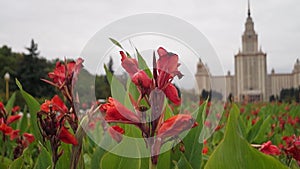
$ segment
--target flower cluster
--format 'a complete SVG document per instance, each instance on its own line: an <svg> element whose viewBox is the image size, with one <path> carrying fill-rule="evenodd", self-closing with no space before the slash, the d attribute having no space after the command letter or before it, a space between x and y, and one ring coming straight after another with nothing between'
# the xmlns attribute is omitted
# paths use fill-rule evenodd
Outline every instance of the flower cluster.
<svg viewBox="0 0 300 169"><path fill-rule="evenodd" d="M165 96L175 105L181 105L181 100L178 93L178 89L172 84L172 80L176 77L180 78L183 76L179 70L178 55L171 53L161 47L157 50L159 57L157 61L156 60L155 53L153 57L153 68L152 75L140 68L137 60L130 57L126 52L120 51L122 66L130 76L132 82L137 88L139 92L139 96L137 100L129 94L130 99L134 107L134 111L129 110L117 100L113 98L108 98L108 102L100 106L100 110L102 113L106 122L111 123L123 123L137 126L142 132L142 137L144 137L147 147L150 147L151 153L152 163L156 165L161 146L169 140L177 139L179 134L198 125L190 114L178 114L165 120L164 114L165 110L164 105ZM121 141L122 135L125 131L119 126L116 125L109 128L109 133L117 142ZM146 113L150 109L150 115ZM142 104L142 99L145 102Z"/></svg>
<svg viewBox="0 0 300 169"><path fill-rule="evenodd" d="M61 142L74 145L80 148L71 150L74 151L81 150L81 145L79 145L79 142L69 129L70 127L75 134L78 131L79 123L78 117L76 113L76 109L79 104L78 98L74 99L73 94L74 85L78 78L78 75L82 67L83 60L80 58L75 61L66 62L57 62L55 68L52 72L48 73L48 77L52 80L48 80L42 79L42 80L54 86L61 92L65 99L69 102L70 108L68 108L62 100L56 95L50 100L46 100L41 106L37 116L38 116L38 120L40 131L43 137L44 141L49 140L51 146L52 154L52 162L54 167L64 150L58 152ZM72 166L77 166L78 160L73 159L80 157L80 151L70 158L72 158L71 163Z"/></svg>
<svg viewBox="0 0 300 169"><path fill-rule="evenodd" d="M13 129L10 125L20 119L23 116L20 114L16 114L19 110L20 109L19 106L14 107L11 112L12 113L8 113L4 106L2 102L0 102L0 130L2 133L2 139L5 143L6 140L6 137L9 137L11 141L16 139L17 145L14 150L14 157L15 159L22 155L24 149L35 140L34 136L32 134L24 132L23 134L20 134L20 130L18 129Z"/></svg>
<svg viewBox="0 0 300 169"><path fill-rule="evenodd" d="M293 157L298 163L300 166L300 136L298 137L297 138L294 134L293 136L287 136L283 137L283 141L284 140L286 144L285 145L283 148L283 149L287 155Z"/></svg>

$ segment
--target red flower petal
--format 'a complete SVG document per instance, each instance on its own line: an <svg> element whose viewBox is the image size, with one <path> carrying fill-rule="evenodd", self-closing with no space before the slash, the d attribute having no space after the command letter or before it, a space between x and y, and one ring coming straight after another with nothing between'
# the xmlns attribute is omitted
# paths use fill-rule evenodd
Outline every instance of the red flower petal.
<svg viewBox="0 0 300 169"><path fill-rule="evenodd" d="M10 126L6 125L3 121L3 119L0 120L3 122L0 122L1 123L0 126L0 131L2 131L5 135L9 135L13 130Z"/></svg>
<svg viewBox="0 0 300 169"><path fill-rule="evenodd" d="M4 106L2 102L0 102L0 111L4 111Z"/></svg>
<svg viewBox="0 0 300 169"><path fill-rule="evenodd" d="M20 130L13 130L13 131L9 133L10 137L10 140L13 140L19 136L19 134Z"/></svg>
<svg viewBox="0 0 300 169"><path fill-rule="evenodd" d="M28 133L24 133L23 135L28 143L30 144L30 143L34 142L35 138L34 135Z"/></svg>
<svg viewBox="0 0 300 169"><path fill-rule="evenodd" d="M19 111L20 109L20 107L18 106L16 106L12 108L12 112L15 113Z"/></svg>
<svg viewBox="0 0 300 169"><path fill-rule="evenodd" d="M164 90L163 90L167 98L169 98L171 102L172 102L176 105L180 105L181 101L181 100L178 95L178 92L176 88L173 84L169 83Z"/></svg>
<svg viewBox="0 0 300 169"><path fill-rule="evenodd" d="M163 123L158 130L157 135L158 137L163 138L179 135L180 133L184 131L192 128L197 126L198 125L195 121L191 115L185 114L178 114L168 119L164 122Z"/></svg>
<svg viewBox="0 0 300 169"><path fill-rule="evenodd" d="M14 122L22 117L23 116L19 114L17 115L12 115L8 117L7 121L7 125L8 125Z"/></svg>
<svg viewBox="0 0 300 169"><path fill-rule="evenodd" d="M119 126L115 125L117 126L112 126L108 128L108 132L113 139L119 143L119 141L120 143L123 137L123 136L121 135L125 133L124 129Z"/></svg>
<svg viewBox="0 0 300 169"><path fill-rule="evenodd" d="M78 145L78 143L74 135L69 132L67 128L63 126L61 129L61 130L58 137L62 142L69 144Z"/></svg>
<svg viewBox="0 0 300 169"><path fill-rule="evenodd" d="M135 85L140 86L144 88L150 88L150 87L152 83L152 79L150 79L146 73L142 70L141 70L137 72L132 76L132 81Z"/></svg>
<svg viewBox="0 0 300 169"><path fill-rule="evenodd" d="M136 73L139 71L138 64L137 60L132 58L128 58L124 52L122 51L120 51L120 54L122 58L121 59L122 63L121 64L122 66L130 76L131 77Z"/></svg>
<svg viewBox="0 0 300 169"><path fill-rule="evenodd" d="M132 112L119 102L115 99L110 97L108 100L108 103L104 104L100 106L100 110L105 113L105 120L108 122L115 122L132 123L138 123L139 121L139 119L137 115Z"/></svg>
<svg viewBox="0 0 300 169"><path fill-rule="evenodd" d="M264 143L259 150L264 153L270 155L280 155L280 151L278 147L274 145L273 146L271 141L267 141L269 142Z"/></svg>

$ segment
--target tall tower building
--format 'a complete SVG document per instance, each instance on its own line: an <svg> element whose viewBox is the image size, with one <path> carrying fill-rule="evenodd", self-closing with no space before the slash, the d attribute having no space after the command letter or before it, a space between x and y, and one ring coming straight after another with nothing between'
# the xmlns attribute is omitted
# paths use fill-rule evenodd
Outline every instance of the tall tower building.
<svg viewBox="0 0 300 169"><path fill-rule="evenodd" d="M197 66L197 72L195 76L197 81L196 93L201 93L202 90L213 90L226 95L223 95L223 101L230 95L234 96L234 100L239 102L244 101L254 102L257 101L268 101L271 96L279 96L282 89L295 88L300 87L300 61L297 59L292 73L275 73L275 69L272 69L271 74L267 74L267 61L266 63L267 55L262 50L258 48L258 36L254 28L254 23L251 16L250 5L248 0L248 7L247 16L245 24L245 29L242 36L242 48L234 57L235 66L234 69L234 75L229 74L222 76L218 76L210 75L208 69L202 61L201 59ZM226 85L218 86L213 84L219 84L224 82L224 78Z"/></svg>
<svg viewBox="0 0 300 169"><path fill-rule="evenodd" d="M254 24L251 15L250 6L248 2L248 10L247 17L245 25L245 30L242 36L242 51L239 51L235 56L235 71L236 79L235 77L236 83L236 96L239 101L247 100L250 101L263 101L268 99L266 95L267 75L266 54L262 52L262 49L258 50L258 36L254 29Z"/></svg>

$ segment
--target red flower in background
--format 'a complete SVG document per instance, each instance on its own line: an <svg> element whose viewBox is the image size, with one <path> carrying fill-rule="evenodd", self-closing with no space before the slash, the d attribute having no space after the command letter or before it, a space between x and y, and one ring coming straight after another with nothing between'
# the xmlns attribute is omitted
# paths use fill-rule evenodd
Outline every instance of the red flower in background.
<svg viewBox="0 0 300 169"><path fill-rule="evenodd" d="M286 143L286 146L283 148L286 154L292 156L298 163L300 166L300 136L298 137L297 137L294 135L289 137L287 136L283 137L283 139Z"/></svg>
<svg viewBox="0 0 300 169"><path fill-rule="evenodd" d="M100 111L104 113L105 115L105 120L108 122L119 122L133 124L135 123L139 123L140 121L137 115L128 109L123 105L115 99L111 97L109 97L108 102L100 106Z"/></svg>
<svg viewBox="0 0 300 169"><path fill-rule="evenodd" d="M24 136L26 141L30 144L30 143L34 142L35 138L34 135L33 135L29 133L24 133L23 136Z"/></svg>
<svg viewBox="0 0 300 169"><path fill-rule="evenodd" d="M10 135L10 134L13 130L11 127L4 123L3 119L1 117L0 122L0 131L6 135Z"/></svg>
<svg viewBox="0 0 300 169"><path fill-rule="evenodd" d="M272 155L280 155L280 149L276 146L271 144L273 143L270 141L267 142L262 144L260 149L259 150L265 154Z"/></svg>
<svg viewBox="0 0 300 169"><path fill-rule="evenodd" d="M61 130L58 137L61 141L65 143L74 145L78 145L78 143L74 135L69 132L67 128L63 126L61 129Z"/></svg>
<svg viewBox="0 0 300 169"><path fill-rule="evenodd" d="M19 114L17 115L13 115L9 116L6 123L8 124L6 125L8 125L14 122L22 117L23 116Z"/></svg>
<svg viewBox="0 0 300 169"><path fill-rule="evenodd" d="M123 137L123 136L121 135L125 133L124 129L119 126L115 125L116 126L112 126L108 128L108 132L113 139L119 143L119 141L120 143Z"/></svg>
<svg viewBox="0 0 300 169"><path fill-rule="evenodd" d="M13 114L18 112L19 110L20 112L20 107L18 106L16 106L12 108L12 112Z"/></svg>
<svg viewBox="0 0 300 169"><path fill-rule="evenodd" d="M209 149L207 149L209 148L205 146L204 148L203 146L202 153L203 154L207 154Z"/></svg>
<svg viewBox="0 0 300 169"><path fill-rule="evenodd" d="M2 102L0 102L0 111L4 111L4 106Z"/></svg>

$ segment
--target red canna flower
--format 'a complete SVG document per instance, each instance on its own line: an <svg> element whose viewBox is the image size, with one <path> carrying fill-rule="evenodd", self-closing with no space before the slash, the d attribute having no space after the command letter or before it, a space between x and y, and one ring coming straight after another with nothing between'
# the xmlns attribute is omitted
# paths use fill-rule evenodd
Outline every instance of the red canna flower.
<svg viewBox="0 0 300 169"><path fill-rule="evenodd" d="M197 126L198 124L193 118L191 115L185 114L178 114L168 119L164 122L162 124L158 130L157 133L157 137L164 138L180 135L179 134L184 131L192 128Z"/></svg>
<svg viewBox="0 0 300 169"><path fill-rule="evenodd" d="M151 151L152 159L151 159L154 164L157 164L158 156L161 147L165 139L165 138L170 137L177 136L182 132L186 130L190 129L197 126L198 124L193 118L191 115L185 114L178 114L168 119L164 122L162 124L159 128L157 132L156 138L153 145L152 144Z"/></svg>
<svg viewBox="0 0 300 169"><path fill-rule="evenodd" d="M207 154L209 149L207 149L209 148L205 146L202 150L202 154Z"/></svg>
<svg viewBox="0 0 300 169"><path fill-rule="evenodd" d="M183 76L179 70L178 72L178 66L180 65L178 62L178 55L168 52L164 49L164 48L160 47L157 51L159 58L156 64L157 66L158 73L158 77L156 82L159 89L163 90L168 98L176 105L179 105L181 101L179 97L178 96L178 92L174 85L171 84L171 82L175 76L179 76L177 77L180 78Z"/></svg>
<svg viewBox="0 0 300 169"><path fill-rule="evenodd" d="M4 106L2 102L0 102L0 111L4 111Z"/></svg>
<svg viewBox="0 0 300 169"><path fill-rule="evenodd" d="M51 107L53 111L58 111L62 113L67 113L68 111L68 109L64 103L59 97L60 96L56 95L50 100L52 101L47 100L42 104L40 109L45 112L49 113L50 111L50 107Z"/></svg>
<svg viewBox="0 0 300 169"><path fill-rule="evenodd" d="M20 111L20 107L18 106L16 106L12 108L12 113L16 113L16 112Z"/></svg>
<svg viewBox="0 0 300 169"><path fill-rule="evenodd" d="M115 99L111 97L109 97L108 102L100 106L100 111L104 113L105 113L105 120L108 122L119 122L132 124L137 123L140 121L137 115L136 114L132 112L119 102Z"/></svg>
<svg viewBox="0 0 300 169"><path fill-rule="evenodd" d="M59 87L60 87L65 84L66 80L70 81L71 82L73 78L77 78L77 76L79 72L82 67L83 59L80 58L75 61L70 62L65 65L60 62L57 62L56 65L55 70L54 68L53 72L48 73L49 78L52 79L53 83L50 82L50 83L58 86ZM72 81L76 81L76 79ZM48 82L50 81L45 81Z"/></svg>
<svg viewBox="0 0 300 169"><path fill-rule="evenodd" d="M136 59L127 57L127 55L122 51L120 51L121 59L122 63L121 64L122 66L130 76L131 77L136 73L139 71L138 64L137 60Z"/></svg>
<svg viewBox="0 0 300 169"><path fill-rule="evenodd" d="M61 141L65 143L74 145L78 145L78 143L74 135L69 132L67 128L63 126L61 129L61 130L58 137Z"/></svg>
<svg viewBox="0 0 300 169"><path fill-rule="evenodd" d="M125 133L124 129L119 126L115 125L117 126L112 126L108 128L108 132L113 139L119 143L119 141L120 143L123 137L123 136L121 135Z"/></svg>
<svg viewBox="0 0 300 169"><path fill-rule="evenodd" d="M19 114L17 115L12 115L8 117L7 121L7 125L8 125L14 122L22 117L23 116Z"/></svg>
<svg viewBox="0 0 300 169"><path fill-rule="evenodd" d="M152 81L145 72L146 71L140 70L139 71L135 73L132 77L132 81L135 85L140 86L147 89L151 87L152 83Z"/></svg>
<svg viewBox="0 0 300 169"><path fill-rule="evenodd" d="M120 51L121 59L122 63L121 64L123 68L124 68L131 78L133 83L137 86L143 89L144 90L150 88L150 87L152 83L152 78L151 80L147 74L146 74L144 70L140 70L138 67L138 63L136 59L127 57L127 55L122 51Z"/></svg>
<svg viewBox="0 0 300 169"><path fill-rule="evenodd" d="M267 142L262 144L260 149L259 150L265 154L272 155L280 155L280 149L276 146L271 144L273 143L270 141Z"/></svg>
<svg viewBox="0 0 300 169"><path fill-rule="evenodd" d="M283 139L286 143L286 146L283 148L286 154L292 156L298 163L299 165L300 163L300 136L298 137L297 138L294 134L293 136L284 136Z"/></svg>
<svg viewBox="0 0 300 169"><path fill-rule="evenodd" d="M180 105L181 101L181 99L179 98L177 89L173 84L169 83L163 90L167 98L176 105Z"/></svg>
<svg viewBox="0 0 300 169"><path fill-rule="evenodd" d="M28 133L24 133L23 136L24 136L26 141L30 144L33 142L34 142L35 138L34 135Z"/></svg>
<svg viewBox="0 0 300 169"><path fill-rule="evenodd" d="M178 62L178 55L170 52L167 52L163 47L159 47L157 51L159 56L159 58L157 62L157 67L159 75L158 81L158 85L162 87L164 87L166 83L170 82L175 76L178 76L180 78L183 76L179 70L178 72L178 68L180 65Z"/></svg>
<svg viewBox="0 0 300 169"><path fill-rule="evenodd" d="M5 124L2 118L0 120L0 131L2 131L2 133L6 134L4 135L9 135L13 130L11 127Z"/></svg>
<svg viewBox="0 0 300 169"><path fill-rule="evenodd" d="M19 134L20 130L13 130L9 133L10 137L10 140L13 140L19 136Z"/></svg>

